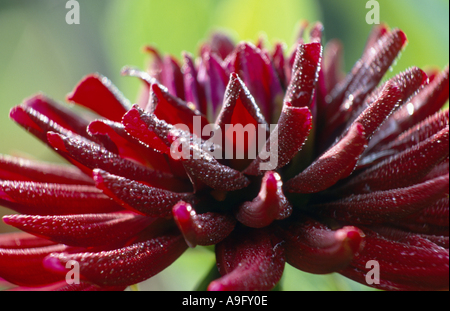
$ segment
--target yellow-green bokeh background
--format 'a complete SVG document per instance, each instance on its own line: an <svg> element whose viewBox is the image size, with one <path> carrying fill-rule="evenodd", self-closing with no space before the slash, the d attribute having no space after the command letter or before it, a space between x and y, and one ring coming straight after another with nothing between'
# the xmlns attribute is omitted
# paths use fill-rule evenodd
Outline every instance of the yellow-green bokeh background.
<svg viewBox="0 0 450 311"><path fill-rule="evenodd" d="M236 40L255 40L265 32L270 44L280 39L291 45L294 41L298 22L302 20L322 21L325 27L325 41L338 36L345 44L345 66L348 71L360 55L371 26L366 23L365 18L367 12L365 0L148 0L78 0L81 8L81 25L67 25L65 21L65 0L0 0L0 153L26 156L48 161L62 161L55 154L8 119L9 110L27 97L41 91L61 102L65 96L83 76L92 72L98 72L109 77L132 102L135 98L140 83L136 79L120 76L120 68L125 65L144 67L147 59L141 49L144 44L153 43L162 51L179 57L183 49L195 54L200 42L208 36L212 29L227 29ZM379 0L381 19L391 27L401 28L408 36L409 44L389 76L414 65L420 67L433 66L442 68L449 62L449 0ZM210 266L214 258L211 252L201 248L187 251L183 258L145 286L150 289L191 289ZM313 276L288 268L284 282L287 290L358 290L366 288L335 275ZM0 225L0 232L6 228ZM5 213L0 207L0 214Z"/></svg>

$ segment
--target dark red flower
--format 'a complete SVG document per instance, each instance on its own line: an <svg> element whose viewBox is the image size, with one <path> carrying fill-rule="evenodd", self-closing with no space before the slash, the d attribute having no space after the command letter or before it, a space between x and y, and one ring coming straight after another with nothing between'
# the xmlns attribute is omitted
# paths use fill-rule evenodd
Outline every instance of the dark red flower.
<svg viewBox="0 0 450 311"><path fill-rule="evenodd" d="M278 43L270 53L260 42L257 46L245 41L236 45L225 35L217 34L201 47L198 59L184 52L182 61L161 54L153 47L145 48L155 60L146 72L126 67L122 74L138 77L143 81L143 90L137 104L132 106L106 77L95 74L85 77L68 97L68 101L85 107L98 115L96 120L79 115L42 94L31 97L11 110L10 117L65 158L72 166L46 164L0 155L0 204L20 213L3 217L4 222L26 232L0 235L0 277L18 286L59 290L121 290L154 276L172 263L190 246L215 245L217 268L221 275L209 284L208 290L270 290L280 281L286 263L306 272L321 274L337 272L366 285L369 274L368 263L379 263L380 281L368 285L387 290L440 290L449 288L449 111L441 109L449 97L449 69L426 73L415 66L382 83L383 77L408 41L401 30L378 26L372 32L361 57L346 76L338 65L342 49L337 41L331 41L322 49L322 26L318 23L311 29L309 43L300 38L290 54ZM80 284L67 284L66 277L71 263L77 263L80 273ZM256 130L235 136L229 125ZM260 136L264 138L257 151L252 150Z"/></svg>

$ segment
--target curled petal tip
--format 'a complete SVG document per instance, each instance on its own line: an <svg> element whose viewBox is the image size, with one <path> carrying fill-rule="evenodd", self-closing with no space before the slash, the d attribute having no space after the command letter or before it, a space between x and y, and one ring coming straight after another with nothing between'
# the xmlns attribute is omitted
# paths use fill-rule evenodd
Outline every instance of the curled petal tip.
<svg viewBox="0 0 450 311"><path fill-rule="evenodd" d="M292 212L292 206L285 197L282 190L282 183L280 175L275 172L266 172L261 184L261 189L257 197L252 202L246 202L237 209L236 216L237 220L247 226L255 228L261 228L267 226L275 220L289 217Z"/></svg>
<svg viewBox="0 0 450 311"><path fill-rule="evenodd" d="M42 262L45 269L58 273L63 274L67 273L68 269L63 265L60 259L64 257L64 255L55 253L56 254L51 254L45 257Z"/></svg>
<svg viewBox="0 0 450 311"><path fill-rule="evenodd" d="M173 207L172 212L174 219L180 230L183 234L186 242L190 247L194 247L197 245L212 245L218 243L227 237L234 228L236 223L235 219L229 215L210 212L202 214L197 214L192 205L183 201L180 201Z"/></svg>
<svg viewBox="0 0 450 311"><path fill-rule="evenodd" d="M299 269L307 272L319 274L325 274L338 271L348 266L354 257L358 256L364 247L364 243L365 234L359 229L352 226L347 226L335 231L331 230L324 225L313 220L306 220L293 225L286 231L285 246L287 262Z"/></svg>

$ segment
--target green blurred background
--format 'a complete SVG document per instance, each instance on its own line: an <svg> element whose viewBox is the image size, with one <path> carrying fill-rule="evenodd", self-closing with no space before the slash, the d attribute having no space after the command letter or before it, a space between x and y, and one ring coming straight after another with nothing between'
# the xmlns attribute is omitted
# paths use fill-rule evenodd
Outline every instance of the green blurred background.
<svg viewBox="0 0 450 311"><path fill-rule="evenodd" d="M349 70L361 54L368 34L372 26L366 23L365 18L368 11L365 0L202 0L78 0L81 10L80 25L69 25L64 21L67 11L64 0L0 0L0 153L18 155L49 161L62 161L59 157L8 119L9 110L24 99L38 92L43 92L58 101L63 102L66 95L82 77L92 72L98 72L110 78L130 100L134 102L140 83L134 78L120 76L120 70L125 64L144 68L148 58L142 51L142 45L153 44L162 52L178 56L185 50L195 54L201 41L208 37L213 29L225 29L237 40L256 40L264 33L270 44L281 40L291 46L294 42L298 24L300 20L322 21L325 27L325 40L338 37L345 45L345 70ZM381 20L391 27L401 28L408 36L409 44L389 76L414 65L423 68L430 66L442 68L449 62L449 0L379 0ZM141 287L145 289L170 290L191 290L214 261L214 254L202 247L189 251L171 267ZM288 267L283 286L287 290L363 290L367 288L336 275L312 276ZM0 208L0 215L6 211ZM6 229L0 225L0 231Z"/></svg>

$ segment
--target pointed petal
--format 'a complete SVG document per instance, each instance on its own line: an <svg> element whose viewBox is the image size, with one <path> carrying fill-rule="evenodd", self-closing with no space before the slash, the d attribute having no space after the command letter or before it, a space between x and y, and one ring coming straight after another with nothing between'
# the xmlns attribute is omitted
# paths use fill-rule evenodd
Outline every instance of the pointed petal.
<svg viewBox="0 0 450 311"><path fill-rule="evenodd" d="M131 108L131 104L123 95L112 83L109 79L98 74L95 74L84 77L71 93L67 95L67 100L78 104L88 108L102 116L113 121L119 122L126 111Z"/></svg>
<svg viewBox="0 0 450 311"><path fill-rule="evenodd" d="M155 46L150 45L146 45L143 49L144 52L150 54L152 57L151 61L149 62L149 66L147 67L146 72L152 77L160 82L162 81L163 61L163 57Z"/></svg>
<svg viewBox="0 0 450 311"><path fill-rule="evenodd" d="M283 272L285 263L284 252L280 239L275 236L272 232L262 229L247 229L240 232L235 232L216 246L216 256L218 268L222 277L209 284L208 291L241 291L270 290L277 284L281 277Z"/></svg>
<svg viewBox="0 0 450 311"><path fill-rule="evenodd" d="M236 73L232 73L227 87L223 105L215 122L216 126L221 129L222 136L220 140L223 146L231 146L233 153L228 155L229 149L223 148L226 153L222 156L230 160L230 166L240 169L240 167L245 168L250 160L256 158L256 148L258 137L259 125L268 130L268 125L254 99L243 82ZM241 135L237 133L240 128L248 133ZM237 156L242 155L243 157Z"/></svg>
<svg viewBox="0 0 450 311"><path fill-rule="evenodd" d="M353 258L356 257L363 248L365 234L359 229L352 226L347 226L334 231L322 224L312 219L307 219L292 225L284 232L286 257L287 262L296 268L306 272L317 274L325 274L335 272L349 265Z"/></svg>
<svg viewBox="0 0 450 311"><path fill-rule="evenodd" d="M261 228L267 226L277 219L277 220L284 219L290 216L292 212L292 206L283 194L282 187L282 181L280 175L275 172L266 172L261 183L261 189L257 197L252 202L246 202L240 206L236 212L236 219L243 224L249 227L256 228Z"/></svg>
<svg viewBox="0 0 450 311"><path fill-rule="evenodd" d="M326 129L322 134L327 137L329 142L334 136L353 123L358 122L365 127L368 139L371 139L391 114L394 111L421 87L428 80L426 75L420 68L413 67L397 75L378 88L367 97L366 94L357 101L352 93L349 97L341 106L338 111L331 118Z"/></svg>
<svg viewBox="0 0 450 311"><path fill-rule="evenodd" d="M172 210L175 222L177 223L178 227L183 234L187 244L191 247L195 247L197 245L213 245L219 243L231 233L236 224L235 218L230 215L211 212L201 214L197 214L193 207L188 203L181 201L174 206Z"/></svg>
<svg viewBox="0 0 450 311"><path fill-rule="evenodd" d="M448 193L449 181L448 175L419 184L404 188L382 191L377 191L367 194L355 195L336 201L313 206L317 213L323 216L330 217L340 220L344 220L354 224L361 224L380 223L392 221L401 217L404 217L419 211L425 208Z"/></svg>
<svg viewBox="0 0 450 311"><path fill-rule="evenodd" d="M25 159L4 155L0 155L0 179L4 180L27 181L31 181L49 183L74 184L85 185L92 185L93 181L92 178L84 174L78 169L72 166L53 164Z"/></svg>
<svg viewBox="0 0 450 311"><path fill-rule="evenodd" d="M395 240L409 239L415 242L414 244L420 245L420 239L417 244L417 238L425 239L432 242L438 246L443 247L448 250L449 248L449 236L438 236L431 234L413 232L409 231L405 231L397 228L397 225L392 226L387 224L384 225L370 226L370 229L384 237L388 239ZM448 220L447 223L448 226Z"/></svg>
<svg viewBox="0 0 450 311"><path fill-rule="evenodd" d="M321 156L308 167L304 171L287 182L286 188L289 192L302 193L315 193L326 189L333 185L340 180L349 176L353 171L360 156L367 145L366 133L364 128L360 123L355 123L344 138Z"/></svg>
<svg viewBox="0 0 450 311"><path fill-rule="evenodd" d="M146 217L127 212L122 212L118 213L98 214L90 214L59 216L44 216L14 215L4 216L3 221L7 224L26 232L50 239L55 242L68 245L80 247L88 247L109 245L125 241L139 232L151 223L151 219Z"/></svg>
<svg viewBox="0 0 450 311"><path fill-rule="evenodd" d="M379 39L380 39L389 32L389 29L387 25L383 23L380 24L376 25L372 28L372 29L367 40L365 47L364 53L368 53L370 49L374 47Z"/></svg>
<svg viewBox="0 0 450 311"><path fill-rule="evenodd" d="M169 234L164 236L137 243L121 248L108 251L76 253L72 254L66 253L53 253L44 260L44 264L49 268L66 273L65 265L68 261L73 260L79 263L80 273L83 278L98 285L105 286L129 286L143 281L162 271L171 264L185 251L187 247L182 236L177 234Z"/></svg>
<svg viewBox="0 0 450 311"><path fill-rule="evenodd" d="M314 42L316 43L301 44L298 46L295 59L292 70L292 76L285 95L284 102L290 102L293 107L311 107L314 92L318 78L322 56L322 47L320 43Z"/></svg>
<svg viewBox="0 0 450 311"><path fill-rule="evenodd" d="M207 115L209 120L214 120L219 108L223 101L226 87L228 80L228 71L222 66L221 61L217 55L209 52L206 52L202 54L197 77L198 81L205 91L207 102Z"/></svg>
<svg viewBox="0 0 450 311"><path fill-rule="evenodd" d="M8 181L0 181L0 201L3 205L21 213L32 215L58 215L112 212L123 209L93 186L76 185L53 184L29 182Z"/></svg>
<svg viewBox="0 0 450 311"><path fill-rule="evenodd" d="M188 103L192 103L195 107L201 113L205 115L207 114L207 106L205 91L198 81L197 78L198 73L193 60L192 56L185 51L183 54L184 63L182 69L184 83L185 99Z"/></svg>
<svg viewBox="0 0 450 311"><path fill-rule="evenodd" d="M125 114L122 121L128 134L140 141L142 143L156 151L166 154L170 154L170 149L167 141L160 137L167 137L168 133L173 127L168 125L167 123L157 119L154 115L145 114L144 111L135 106Z"/></svg>
<svg viewBox="0 0 450 311"><path fill-rule="evenodd" d="M259 155L244 171L245 174L254 175L262 175L264 171L275 170L284 166L289 163L294 156L301 150L312 128L312 118L311 111L306 107L300 108L294 107L288 103L285 103L279 120L277 125L273 131Z"/></svg>
<svg viewBox="0 0 450 311"><path fill-rule="evenodd" d="M86 128L88 121L83 118L64 106L54 101L43 94L39 94L25 100L21 105L27 112L29 107L36 112L40 114L45 116L49 120L68 130L84 137L88 137L86 132Z"/></svg>
<svg viewBox="0 0 450 311"><path fill-rule="evenodd" d="M24 104L12 108L10 112L10 117L16 122L45 143L48 143L46 135L49 130L69 136L75 135L77 134L84 139L91 139L86 130L88 123L88 121L64 109L63 108L42 95L38 95L30 99L26 100Z"/></svg>
<svg viewBox="0 0 450 311"><path fill-rule="evenodd" d="M224 103L215 123L221 127L224 134L225 132L225 124L246 124L250 123L255 124L267 124L267 123L258 106L244 83L236 73L231 73L225 94ZM238 114L234 111L240 103L245 110L240 109Z"/></svg>
<svg viewBox="0 0 450 311"><path fill-rule="evenodd" d="M164 87L172 96L177 97L183 101L185 97L184 90L183 77L180 66L177 60L172 56L168 55L162 56L156 48L152 46L146 46L144 49L145 52L152 54L154 58L149 67L147 71L152 78L150 80L156 79L160 85L163 85ZM148 79L144 79L151 83Z"/></svg>
<svg viewBox="0 0 450 311"><path fill-rule="evenodd" d="M198 130L194 127L195 117L196 117L200 120L199 129L203 128L204 125L209 123L205 116L201 115L200 112L189 107L187 103L173 96L166 90L162 88L157 84L152 84L150 87L150 95L149 104L146 109L150 113L154 114L159 119L173 125L180 124L188 126L190 132L199 136L202 134L195 131Z"/></svg>
<svg viewBox="0 0 450 311"><path fill-rule="evenodd" d="M163 57L161 77L161 83L167 87L169 93L174 96L184 100L185 98L184 86L183 77L180 66L175 58L171 56L167 55Z"/></svg>
<svg viewBox="0 0 450 311"><path fill-rule="evenodd" d="M147 216L156 217L165 217L169 216L174 205L181 200L192 203L196 201L195 196L190 193L177 193L148 186L139 182L110 174L104 171L96 169L93 173L93 177L96 182L97 187L110 197L127 209Z"/></svg>

